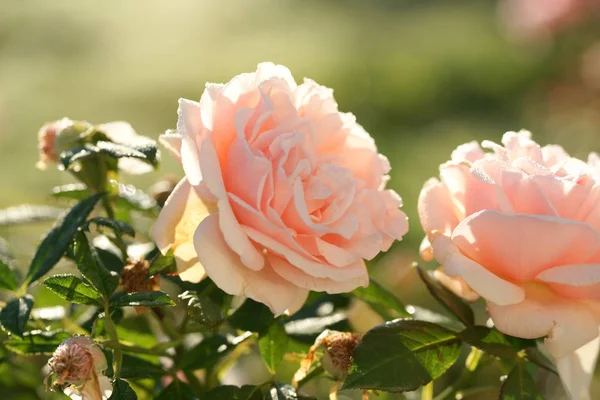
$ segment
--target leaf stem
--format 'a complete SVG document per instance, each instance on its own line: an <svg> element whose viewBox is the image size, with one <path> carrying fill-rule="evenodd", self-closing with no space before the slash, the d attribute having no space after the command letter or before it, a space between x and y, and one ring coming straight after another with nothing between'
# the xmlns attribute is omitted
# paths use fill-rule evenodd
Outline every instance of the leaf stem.
<svg viewBox="0 0 600 400"><path fill-rule="evenodd" d="M105 296L105 326L106 330L110 337L112 342L114 371L115 378L119 378L121 369L123 356L121 346L115 326L110 314L108 298Z"/></svg>
<svg viewBox="0 0 600 400"><path fill-rule="evenodd" d="M421 396L421 400L432 400L433 398L433 381L431 381L422 388Z"/></svg>

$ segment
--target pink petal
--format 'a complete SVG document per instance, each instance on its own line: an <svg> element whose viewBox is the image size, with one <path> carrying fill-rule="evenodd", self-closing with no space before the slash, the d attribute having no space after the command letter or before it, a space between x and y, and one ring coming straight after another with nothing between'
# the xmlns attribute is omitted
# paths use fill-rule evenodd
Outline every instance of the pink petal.
<svg viewBox="0 0 600 400"><path fill-rule="evenodd" d="M579 302L559 297L548 288L541 285L528 285L526 291L526 297L523 302L516 304L503 306L488 302L488 310L497 329L504 333L521 338L538 338L546 335L545 344L553 358L561 358L566 356L597 337L600 322L591 310Z"/></svg>
<svg viewBox="0 0 600 400"><path fill-rule="evenodd" d="M458 146L452 153L451 158L452 162L456 163L460 163L466 161L471 163L483 157L485 153L483 151L479 145L476 141L472 141Z"/></svg>
<svg viewBox="0 0 600 400"><path fill-rule="evenodd" d="M476 262L466 257L458 251L448 251L442 265L447 275L451 277L456 277L460 276L464 281L473 291L487 300L494 303L504 305L516 304L522 301L525 295L524 290L520 287L497 276Z"/></svg>
<svg viewBox="0 0 600 400"><path fill-rule="evenodd" d="M600 264L576 264L574 265L563 265L542 271L535 279L550 283L557 283L574 286L583 286L600 283Z"/></svg>
<svg viewBox="0 0 600 400"><path fill-rule="evenodd" d="M159 136L159 141L169 152L175 159L181 163L181 155L182 137L180 134L168 131L166 133Z"/></svg>
<svg viewBox="0 0 600 400"><path fill-rule="evenodd" d="M182 272L194 267L197 272L197 276L202 275L201 267L198 262L192 243L195 230L202 220L217 210L214 204L199 197L185 177L177 185L167 200L156 221L151 231L151 236L156 243L160 251L164 254L172 247L174 251L178 270Z"/></svg>
<svg viewBox="0 0 600 400"><path fill-rule="evenodd" d="M232 295L242 295L263 303L269 307L274 314L278 315L283 313L289 308L297 308L302 299L307 295L307 291L290 283L276 274L269 265L257 272L248 269L240 260L237 254L232 251L225 241L221 232L217 215L211 215L202 221L194 236L194 242L198 256L208 275L220 289Z"/></svg>
<svg viewBox="0 0 600 400"><path fill-rule="evenodd" d="M469 287L466 283L462 277L450 277L445 273L443 268L437 268L433 274L435 279L458 296L463 298L469 301L474 301L478 300L480 296Z"/></svg>
<svg viewBox="0 0 600 400"><path fill-rule="evenodd" d="M179 99L177 130L182 136L181 155L182 165L188 179L192 185L197 185L202 179L199 157L199 142L203 129L201 118L201 112L199 103L185 99Z"/></svg>
<svg viewBox="0 0 600 400"><path fill-rule="evenodd" d="M424 261L432 261L433 259L433 250L430 242L426 236L422 241L419 250L419 252Z"/></svg>
<svg viewBox="0 0 600 400"><path fill-rule="evenodd" d="M343 281L337 281L327 278L321 278L311 275L296 267L286 260L274 254L269 253L267 257L275 272L288 281L300 287L314 291L324 291L331 294L350 292L358 287L367 287L369 282L368 274L363 260L357 260L356 265L363 271L360 275L349 280Z"/></svg>
<svg viewBox="0 0 600 400"><path fill-rule="evenodd" d="M600 244L600 235L587 224L555 217L520 214L506 214L489 210L476 213L462 221L453 232L452 240L462 253L500 277L519 282L528 282L544 270L558 265L575 264L585 262L597 251Z"/></svg>
<svg viewBox="0 0 600 400"><path fill-rule="evenodd" d="M428 234L436 232L447 233L449 234L452 230L459 222L456 215L449 192L446 186L434 178L430 178L425 184L420 194L418 201L418 207L419 217L424 230Z"/></svg>

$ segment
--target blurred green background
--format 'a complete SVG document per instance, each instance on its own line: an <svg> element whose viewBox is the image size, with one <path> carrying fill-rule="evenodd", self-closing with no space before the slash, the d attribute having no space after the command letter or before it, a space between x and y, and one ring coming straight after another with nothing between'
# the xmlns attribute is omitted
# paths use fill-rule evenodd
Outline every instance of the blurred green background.
<svg viewBox="0 0 600 400"><path fill-rule="evenodd" d="M416 257L422 234L416 213L417 196L425 179L437 174L438 165L448 159L452 149L468 140L499 140L505 131L528 128L539 143L559 143L575 156L586 157L589 151L599 151L600 102L591 71L600 70L600 62L588 51L599 37L598 21L582 23L550 37L514 41L498 18L498 2L489 0L351 1L111 1L100 3L37 0L21 1L2 0L0 8L0 209L22 203L48 204L52 186L73 181L56 170L37 171L37 132L42 123L65 116L97 123L119 120L129 121L139 133L154 138L176 124L177 98L199 99L206 82L225 82L241 72L253 71L259 61L271 61L288 66L298 82L305 76L334 89L341 110L353 112L390 160L393 168L389 185L402 196L412 231L393 248L392 280L414 280L414 274L403 267ZM0 227L0 236L9 241L20 261L26 265L40 235L49 228L47 224L19 227ZM160 171L136 179L135 184L144 189L162 177L183 175L180 168L165 152ZM419 301L421 289L407 289L398 296L409 302Z"/></svg>

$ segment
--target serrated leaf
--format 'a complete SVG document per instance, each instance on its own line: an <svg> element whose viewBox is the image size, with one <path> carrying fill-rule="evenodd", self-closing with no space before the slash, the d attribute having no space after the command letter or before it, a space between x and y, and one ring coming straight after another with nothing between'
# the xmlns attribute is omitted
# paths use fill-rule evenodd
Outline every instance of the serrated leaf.
<svg viewBox="0 0 600 400"><path fill-rule="evenodd" d="M174 254L172 249L168 249L170 250L164 255L160 253L153 259L148 271L148 276L153 276L159 273L163 272L168 273L175 272L176 268Z"/></svg>
<svg viewBox="0 0 600 400"><path fill-rule="evenodd" d="M390 319L388 310L392 310L402 317L410 317L404 304L392 294L375 281L372 278L368 287L360 287L351 292L352 294L368 304L377 312L385 319Z"/></svg>
<svg viewBox="0 0 600 400"><path fill-rule="evenodd" d="M22 339L12 336L5 340L3 343L9 349L17 353L26 355L35 354L52 354L61 343L72 336L70 333L62 331L47 332L49 331L35 330L37 331L25 332Z"/></svg>
<svg viewBox="0 0 600 400"><path fill-rule="evenodd" d="M525 363L519 361L503 383L500 390L499 400L543 400L543 398L538 394L536 392L535 382L533 378L525 368Z"/></svg>
<svg viewBox="0 0 600 400"><path fill-rule="evenodd" d="M5 262L0 256L0 289L4 289L8 290L13 291L17 289L17 280L15 275L8 262Z"/></svg>
<svg viewBox="0 0 600 400"><path fill-rule="evenodd" d="M228 322L235 328L246 331L261 333L266 331L273 322L274 318L273 314L267 306L251 299L246 299L242 305L228 318Z"/></svg>
<svg viewBox="0 0 600 400"><path fill-rule="evenodd" d="M517 352L504 335L494 328L490 328L483 326L473 326L460 332L460 336L465 342L486 352L501 357L509 358L515 356Z"/></svg>
<svg viewBox="0 0 600 400"><path fill-rule="evenodd" d="M127 354L123 354L123 359L120 377L127 379L154 378L165 375L165 371L163 367L141 358Z"/></svg>
<svg viewBox="0 0 600 400"><path fill-rule="evenodd" d="M107 269L116 273L120 275L126 263L117 255L111 251L95 246L94 246L96 254L101 264Z"/></svg>
<svg viewBox="0 0 600 400"><path fill-rule="evenodd" d="M153 291L149 292L119 293L112 298L110 304L111 307L146 307L169 306L174 306L175 304L169 297L167 294L161 291Z"/></svg>
<svg viewBox="0 0 600 400"><path fill-rule="evenodd" d="M0 312L0 322L5 329L18 336L23 337L26 325L33 306L34 300L31 295L26 295L23 297L14 299L7 303L5 307Z"/></svg>
<svg viewBox="0 0 600 400"><path fill-rule="evenodd" d="M67 249L74 235L87 218L103 195L104 194L100 193L92 196L78 203L70 209L61 222L51 230L38 247L29 268L26 281L32 283L44 275L60 260Z"/></svg>
<svg viewBox="0 0 600 400"><path fill-rule="evenodd" d="M149 140L142 143L132 143L122 144L105 141L98 141L95 145L99 150L101 152L117 159L122 158L134 158L147 163L153 166L157 166L157 148L155 142Z"/></svg>
<svg viewBox="0 0 600 400"><path fill-rule="evenodd" d="M422 321L400 319L385 323L374 328L366 333L356 348L349 373L343 385L343 389L369 389L396 392L412 391L440 376L458 360L460 353L461 340L451 331L438 325Z"/></svg>
<svg viewBox="0 0 600 400"><path fill-rule="evenodd" d="M22 204L24 205L15 206L0 210L0 226L4 226L28 223L51 220L55 219L62 214L65 210L57 207Z"/></svg>
<svg viewBox="0 0 600 400"><path fill-rule="evenodd" d="M195 400L196 396L194 395L190 386L182 382L175 378L169 385L169 386L162 390L156 398L156 400L172 400L176 399L181 400Z"/></svg>
<svg viewBox="0 0 600 400"><path fill-rule="evenodd" d="M249 385L245 385L241 387L228 385L223 385L212 390L202 397L202 400L264 400L260 386Z"/></svg>
<svg viewBox="0 0 600 400"><path fill-rule="evenodd" d="M267 331L259 335L258 345L261 356L265 362L269 371L274 375L283 358L288 348L289 338L282 324L279 320L275 320L269 327Z"/></svg>
<svg viewBox="0 0 600 400"><path fill-rule="evenodd" d="M82 145L76 146L62 152L59 157L62 169L67 169L77 161L81 161L90 157L97 155L100 150L91 144Z"/></svg>
<svg viewBox="0 0 600 400"><path fill-rule="evenodd" d="M212 330L218 327L223 322L225 318L218 304L216 304L213 300L206 296L201 295L193 291L187 291L179 295L179 298L183 301L187 302L187 313L192 319L208 329Z"/></svg>
<svg viewBox="0 0 600 400"><path fill-rule="evenodd" d="M73 252L76 264L78 269L82 274L95 289L103 295L108 297L112 294L118 285L119 277L116 273L105 268L97 255L95 247L91 247L85 233L79 231L74 234Z"/></svg>
<svg viewBox="0 0 600 400"><path fill-rule="evenodd" d="M102 226L107 227L111 229L120 236L124 234L135 238L135 230L128 224L122 221L116 220L100 217L90 218L83 227L84 230L89 230L89 225L92 223L98 226Z"/></svg>
<svg viewBox="0 0 600 400"><path fill-rule="evenodd" d="M426 286L431 295L443 306L451 313L459 319L465 326L469 327L474 326L474 315L472 309L461 299L441 284L431 277L428 271L424 271L418 264L416 267L420 277Z"/></svg>
<svg viewBox="0 0 600 400"><path fill-rule="evenodd" d="M134 390L130 386L127 382L121 379L118 379L113 382L113 391L108 400L137 400L137 396Z"/></svg>
<svg viewBox="0 0 600 400"><path fill-rule="evenodd" d="M89 190L85 184L75 183L73 184L68 184L59 186L55 186L52 191L52 196L56 198L62 198L76 200L82 200L90 196Z"/></svg>
<svg viewBox="0 0 600 400"><path fill-rule="evenodd" d="M118 196L116 200L117 206L133 210L144 212L151 211L157 209L157 203L152 197L143 191L131 185L118 184Z"/></svg>
<svg viewBox="0 0 600 400"><path fill-rule="evenodd" d="M95 305L101 307L104 305L102 296L96 289L84 282L79 278L70 274L66 274L62 275L55 275L44 280L43 283L47 288L62 298L74 303L80 304Z"/></svg>

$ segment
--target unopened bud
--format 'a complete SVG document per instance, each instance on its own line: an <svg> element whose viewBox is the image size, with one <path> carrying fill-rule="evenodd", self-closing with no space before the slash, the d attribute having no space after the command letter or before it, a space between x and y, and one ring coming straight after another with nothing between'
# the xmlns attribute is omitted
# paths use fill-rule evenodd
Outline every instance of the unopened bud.
<svg viewBox="0 0 600 400"><path fill-rule="evenodd" d="M61 152L73 146L75 142L91 129L91 125L86 122L78 121L74 121L64 117L63 119L45 124L38 132L38 140L39 160L37 164L38 168L44 170L51 164L57 164Z"/></svg>

